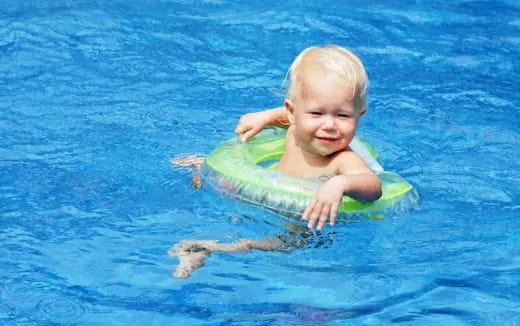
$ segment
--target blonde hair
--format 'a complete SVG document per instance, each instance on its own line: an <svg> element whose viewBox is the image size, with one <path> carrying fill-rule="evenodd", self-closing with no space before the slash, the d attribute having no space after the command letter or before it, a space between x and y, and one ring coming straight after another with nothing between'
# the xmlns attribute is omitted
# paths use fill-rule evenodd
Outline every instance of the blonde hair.
<svg viewBox="0 0 520 326"><path fill-rule="evenodd" d="M326 72L334 75L345 81L347 86L353 89L353 93L352 98L356 109L360 109L366 107L366 91L368 87L368 79L362 62L356 55L346 48L335 45L328 45L321 47L310 47L303 50L295 59L291 65L284 80L284 85L289 79L289 83L286 98L294 100L297 93L301 89L302 79L300 66L303 61L309 61L322 67Z"/></svg>

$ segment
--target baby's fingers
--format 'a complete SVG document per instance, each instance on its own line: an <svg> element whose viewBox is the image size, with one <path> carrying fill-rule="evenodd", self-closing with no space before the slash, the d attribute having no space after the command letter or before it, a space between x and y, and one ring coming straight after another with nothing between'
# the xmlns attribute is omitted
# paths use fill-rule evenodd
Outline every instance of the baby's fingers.
<svg viewBox="0 0 520 326"><path fill-rule="evenodd" d="M302 216L301 220L308 220L309 216L313 210L316 203L316 198L313 198L307 206Z"/></svg>
<svg viewBox="0 0 520 326"><path fill-rule="evenodd" d="M313 228L320 215L323 208L323 203L317 202L314 206L310 214L308 225L307 224L308 228Z"/></svg>
<svg viewBox="0 0 520 326"><path fill-rule="evenodd" d="M337 215L337 212L339 207L339 203L334 203L331 205L330 216L330 224L331 226L335 224Z"/></svg>
<svg viewBox="0 0 520 326"><path fill-rule="evenodd" d="M317 226L317 230L321 231L323 227L326 222L329 215L329 213L331 210L331 205L328 204L324 204L320 214L319 221L319 222Z"/></svg>
<svg viewBox="0 0 520 326"><path fill-rule="evenodd" d="M260 130L259 128L240 125L236 127L235 132L239 137L241 142L243 143L247 142L250 138L256 135Z"/></svg>
<svg viewBox="0 0 520 326"><path fill-rule="evenodd" d="M246 127L245 124L239 122L236 127L234 133L235 131L235 134L239 135L245 132L249 129L251 128Z"/></svg>
<svg viewBox="0 0 520 326"><path fill-rule="evenodd" d="M256 133L253 129L249 129L249 130L243 133L241 137L241 141L242 143L246 143L250 138L256 134Z"/></svg>

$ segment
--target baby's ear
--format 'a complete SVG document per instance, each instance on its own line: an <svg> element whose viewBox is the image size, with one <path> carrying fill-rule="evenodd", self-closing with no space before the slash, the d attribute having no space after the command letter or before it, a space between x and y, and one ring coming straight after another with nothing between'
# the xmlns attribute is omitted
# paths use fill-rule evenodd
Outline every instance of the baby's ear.
<svg viewBox="0 0 520 326"><path fill-rule="evenodd" d="M284 105L286 109L287 113L287 117L290 124L293 124L294 122L294 108L291 100L287 99L284 101Z"/></svg>
<svg viewBox="0 0 520 326"><path fill-rule="evenodd" d="M363 116L361 115L365 114L366 110L365 106L364 108L363 106L359 111L359 116Z"/></svg>

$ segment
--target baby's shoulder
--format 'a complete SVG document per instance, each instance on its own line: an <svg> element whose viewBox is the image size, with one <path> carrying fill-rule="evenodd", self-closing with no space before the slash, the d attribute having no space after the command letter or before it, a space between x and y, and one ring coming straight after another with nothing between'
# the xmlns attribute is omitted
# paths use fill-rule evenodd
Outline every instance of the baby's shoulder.
<svg viewBox="0 0 520 326"><path fill-rule="evenodd" d="M333 160L341 161L350 160L356 161L357 160L361 160L361 157L353 151L351 149L347 148L347 149L342 150L335 153L334 152L334 156Z"/></svg>
<svg viewBox="0 0 520 326"><path fill-rule="evenodd" d="M367 167L362 158L356 153L349 149L344 150L339 152L335 154L333 161L335 167L338 173L345 173L352 172L367 168Z"/></svg>

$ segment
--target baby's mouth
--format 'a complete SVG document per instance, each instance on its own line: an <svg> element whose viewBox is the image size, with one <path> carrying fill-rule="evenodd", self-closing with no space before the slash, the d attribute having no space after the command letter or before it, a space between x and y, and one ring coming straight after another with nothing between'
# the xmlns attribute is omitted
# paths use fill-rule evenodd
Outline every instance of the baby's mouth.
<svg viewBox="0 0 520 326"><path fill-rule="evenodd" d="M339 139L335 137L315 137L320 141L326 143L333 143L337 141Z"/></svg>

